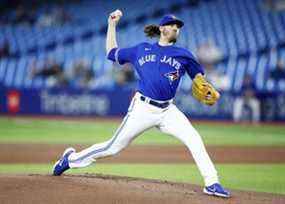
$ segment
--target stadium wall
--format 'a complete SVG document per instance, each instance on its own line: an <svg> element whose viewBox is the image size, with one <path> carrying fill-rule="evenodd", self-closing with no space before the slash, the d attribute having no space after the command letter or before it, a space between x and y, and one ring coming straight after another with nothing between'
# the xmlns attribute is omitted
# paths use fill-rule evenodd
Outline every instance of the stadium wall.
<svg viewBox="0 0 285 204"><path fill-rule="evenodd" d="M77 116L88 116L111 117L120 117L126 114L131 99L134 93L132 90L119 89L106 91L107 90L100 90L92 91L68 89L11 89L2 87L0 93L0 113L3 115L50 115ZM221 97L217 104L213 106L202 105L186 92L179 91L176 96L175 102L180 109L189 117L195 119L205 119L209 120L213 119L228 120L232 119L233 104L236 96L232 93L227 92L223 92ZM264 121L285 121L285 93L279 92L281 93L260 93L259 98L261 102L261 119Z"/></svg>

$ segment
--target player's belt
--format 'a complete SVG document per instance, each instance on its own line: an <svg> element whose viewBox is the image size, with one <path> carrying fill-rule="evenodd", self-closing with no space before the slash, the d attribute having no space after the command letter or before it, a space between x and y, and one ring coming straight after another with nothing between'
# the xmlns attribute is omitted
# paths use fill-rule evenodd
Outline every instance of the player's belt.
<svg viewBox="0 0 285 204"><path fill-rule="evenodd" d="M156 101L152 100L147 100L147 98L143 96L140 96L140 99L143 101L148 103L152 105L163 109L164 108L168 107L170 103L171 102L166 102L160 103Z"/></svg>

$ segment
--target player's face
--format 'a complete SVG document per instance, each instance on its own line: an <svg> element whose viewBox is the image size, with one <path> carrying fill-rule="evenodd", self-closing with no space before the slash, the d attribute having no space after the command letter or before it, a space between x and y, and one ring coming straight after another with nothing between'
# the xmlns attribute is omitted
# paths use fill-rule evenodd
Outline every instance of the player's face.
<svg viewBox="0 0 285 204"><path fill-rule="evenodd" d="M177 40L179 33L180 30L176 24L171 24L169 25L161 26L161 34L169 41L167 42L175 43Z"/></svg>

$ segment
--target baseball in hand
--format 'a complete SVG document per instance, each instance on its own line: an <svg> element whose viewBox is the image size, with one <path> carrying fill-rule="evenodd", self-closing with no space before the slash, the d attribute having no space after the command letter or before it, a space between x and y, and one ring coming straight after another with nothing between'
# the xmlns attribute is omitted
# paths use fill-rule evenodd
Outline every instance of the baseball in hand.
<svg viewBox="0 0 285 204"><path fill-rule="evenodd" d="M121 17L123 15L121 10L118 9L116 10L115 11L111 13L111 18L114 19L118 17Z"/></svg>

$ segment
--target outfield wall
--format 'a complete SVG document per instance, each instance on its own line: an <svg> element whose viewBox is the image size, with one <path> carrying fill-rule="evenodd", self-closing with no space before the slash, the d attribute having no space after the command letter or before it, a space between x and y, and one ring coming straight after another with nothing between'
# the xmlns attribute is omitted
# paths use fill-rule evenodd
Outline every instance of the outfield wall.
<svg viewBox="0 0 285 204"><path fill-rule="evenodd" d="M99 116L118 117L125 115L130 101L134 92L126 89L102 90L91 91L83 90L57 89L47 89L43 90L31 89L27 90L23 89L18 90L16 89L0 88L0 114L23 115L54 115L77 116ZM221 98L216 105L210 107L199 103L187 93L179 91L177 94L175 102L180 109L189 117L197 119L223 119L228 120L232 119L233 103L236 96L231 93L225 92L221 94ZM285 93L278 93L272 94L264 93L260 93L259 97L261 101L262 117L262 121L285 121Z"/></svg>

